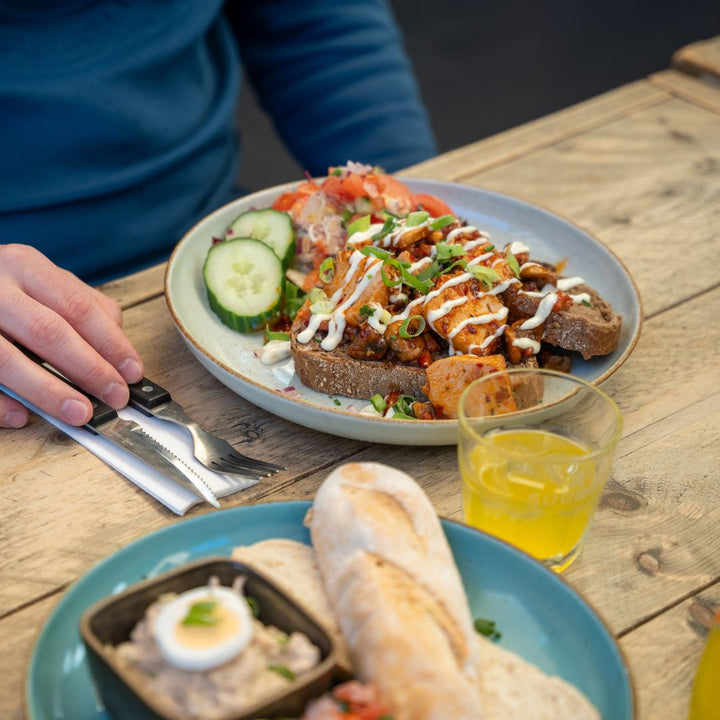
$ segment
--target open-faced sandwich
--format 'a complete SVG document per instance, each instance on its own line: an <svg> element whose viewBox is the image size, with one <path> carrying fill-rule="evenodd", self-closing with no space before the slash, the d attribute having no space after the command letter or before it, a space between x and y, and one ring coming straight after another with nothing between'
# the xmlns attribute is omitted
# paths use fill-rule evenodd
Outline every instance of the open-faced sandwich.
<svg viewBox="0 0 720 720"><path fill-rule="evenodd" d="M372 401L367 410L390 417L429 419L456 417L457 400L463 389L478 376L511 366L542 366L569 372L573 353L588 358L613 352L618 344L622 321L611 305L579 277L563 277L562 267L532 258L528 246L516 241L499 248L483 230L464 224L443 201L428 195L414 195L399 180L368 167L350 163L344 168L332 168L324 182L306 181L293 192L279 196L272 210L246 212L228 228L225 240L211 249L204 273L211 305L225 323L240 330L269 326L269 340L289 342L296 372L304 385L320 392Z"/></svg>

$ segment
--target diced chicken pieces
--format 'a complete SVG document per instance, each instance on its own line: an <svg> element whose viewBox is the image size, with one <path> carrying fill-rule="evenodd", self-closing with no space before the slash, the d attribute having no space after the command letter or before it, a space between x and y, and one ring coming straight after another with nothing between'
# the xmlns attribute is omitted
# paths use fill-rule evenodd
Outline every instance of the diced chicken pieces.
<svg viewBox="0 0 720 720"><path fill-rule="evenodd" d="M388 325L385 335L385 339L389 347L392 349L399 361L406 363L415 362L423 352L426 352L426 344L422 335L418 335L417 337L403 338L398 334L403 321L396 321Z"/></svg>
<svg viewBox="0 0 720 720"><path fill-rule="evenodd" d="M435 332L450 343L456 352L488 355L493 354L498 338L489 339L503 326L507 311L501 301L494 295L482 295L481 284L476 279L458 285L446 287L441 294L427 302L422 308L426 321Z"/></svg>
<svg viewBox="0 0 720 720"><path fill-rule="evenodd" d="M461 394L470 383L490 373L506 369L505 358L501 355L494 355L481 358L469 355L455 355L435 361L426 369L426 383L423 390L434 407L437 417L454 419L458 417L458 403ZM511 411L516 409L507 379L502 386L498 378L492 393L486 396L474 398L469 410L473 414L491 415Z"/></svg>
<svg viewBox="0 0 720 720"><path fill-rule="evenodd" d="M366 317L360 314L361 307L375 303L385 309L390 303L390 289L383 281L380 271L382 262L372 257L363 258L358 264L351 278L346 280L348 272L353 268L351 261L352 251L342 251L336 258L334 275L324 290L328 297L332 297L338 288L343 288L343 294L339 301L338 306L346 302L348 298L353 297L352 304L345 310L344 315L349 326L359 326ZM393 268L386 268L387 277L393 277ZM359 293L354 297L361 282L364 286ZM367 279L371 273L373 278Z"/></svg>

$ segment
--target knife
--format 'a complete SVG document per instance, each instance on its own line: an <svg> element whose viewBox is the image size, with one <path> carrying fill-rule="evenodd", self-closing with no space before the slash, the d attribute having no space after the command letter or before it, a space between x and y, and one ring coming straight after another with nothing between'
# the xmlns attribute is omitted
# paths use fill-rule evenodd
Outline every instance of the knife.
<svg viewBox="0 0 720 720"><path fill-rule="evenodd" d="M113 408L100 400L90 395L72 383L67 378L41 358L25 348L21 348L25 354L39 364L46 370L91 400L93 415L89 422L81 427L91 433L104 437L111 442L124 448L169 478L189 489L194 495L219 509L220 504L212 490L203 479L170 450L145 432L137 422L121 418Z"/></svg>

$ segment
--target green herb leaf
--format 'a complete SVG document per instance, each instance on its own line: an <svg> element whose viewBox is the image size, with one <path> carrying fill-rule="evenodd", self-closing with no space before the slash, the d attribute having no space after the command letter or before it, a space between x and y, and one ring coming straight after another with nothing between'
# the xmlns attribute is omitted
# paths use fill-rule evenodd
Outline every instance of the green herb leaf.
<svg viewBox="0 0 720 720"><path fill-rule="evenodd" d="M497 271L489 267L481 265L468 265L465 270L474 276L477 279L484 283L488 288L492 287L493 282L498 282L501 278Z"/></svg>
<svg viewBox="0 0 720 720"><path fill-rule="evenodd" d="M290 681L295 680L296 676L294 672L285 666L284 665L271 664L267 665L267 670L274 672L280 675Z"/></svg>
<svg viewBox="0 0 720 720"><path fill-rule="evenodd" d="M584 299L581 302L584 306L591 307L591 303L588 301Z"/></svg>
<svg viewBox="0 0 720 720"><path fill-rule="evenodd" d="M329 174L330 176L334 176L336 177L341 176L342 172L341 168L339 167L334 167L336 168L332 168L331 172Z"/></svg>
<svg viewBox="0 0 720 720"><path fill-rule="evenodd" d="M454 244L450 244L442 242L436 245L436 256L438 261L445 261L455 257L459 257L465 255L466 251L462 245Z"/></svg>
<svg viewBox="0 0 720 720"><path fill-rule="evenodd" d="M415 397L405 394L401 394L397 399L393 406L393 417L398 418L416 420L412 410L412 404L417 401Z"/></svg>
<svg viewBox="0 0 720 720"><path fill-rule="evenodd" d="M376 309L366 304L360 307L359 313L361 317L370 317L375 313Z"/></svg>
<svg viewBox="0 0 720 720"><path fill-rule="evenodd" d="M341 217L342 221L343 224L347 224L348 220L352 217L354 213L353 211L349 209L345 209L342 213Z"/></svg>
<svg viewBox="0 0 720 720"><path fill-rule="evenodd" d="M328 398L332 400L336 406L340 406L342 402L335 397L331 395L329 395Z"/></svg>
<svg viewBox="0 0 720 720"><path fill-rule="evenodd" d="M368 230L370 226L370 215L364 215L351 223L347 228L347 233L348 239L354 234L358 232L364 232Z"/></svg>
<svg viewBox="0 0 720 720"><path fill-rule="evenodd" d="M425 222L431 215L426 211L416 211L408 214L406 221L406 226L410 227L414 226L418 226Z"/></svg>
<svg viewBox="0 0 720 720"><path fill-rule="evenodd" d="M191 605L186 616L182 621L182 625L188 625L211 626L217 625L221 620L215 612L219 604L217 601L203 601Z"/></svg>
<svg viewBox="0 0 720 720"><path fill-rule="evenodd" d="M381 394L375 394L369 399L372 405L377 412L383 414L386 408L387 408L387 404L384 398Z"/></svg>
<svg viewBox="0 0 720 720"><path fill-rule="evenodd" d="M260 606L259 602L255 597L251 596L246 596L245 598L252 613L253 617L258 618L260 614Z"/></svg>
<svg viewBox="0 0 720 720"><path fill-rule="evenodd" d="M501 638L501 633L497 630L495 621L478 617L474 622L474 626L477 632L493 640L497 640Z"/></svg>
<svg viewBox="0 0 720 720"><path fill-rule="evenodd" d="M413 315L404 320L399 328L398 333L401 338L408 339L419 336L425 329L426 325L425 317L419 315ZM409 328L412 322L416 322L417 326L415 330L411 331Z"/></svg>
<svg viewBox="0 0 720 720"><path fill-rule="evenodd" d="M434 220L428 225L432 230L436 230L441 229L454 222L456 222L456 218L451 215L444 215Z"/></svg>
<svg viewBox="0 0 720 720"><path fill-rule="evenodd" d="M383 238L395 229L395 221L393 217L386 217L383 225L379 232L372 236L372 241L378 240Z"/></svg>
<svg viewBox="0 0 720 720"><path fill-rule="evenodd" d="M508 249L506 253L506 260L509 266L514 273L516 277L520 278L520 268L517 260L512 252Z"/></svg>

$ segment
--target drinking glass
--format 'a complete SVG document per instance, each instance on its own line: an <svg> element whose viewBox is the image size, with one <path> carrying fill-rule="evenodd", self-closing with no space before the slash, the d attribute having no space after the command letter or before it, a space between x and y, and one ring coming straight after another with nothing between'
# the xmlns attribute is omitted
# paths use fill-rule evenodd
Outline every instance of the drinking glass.
<svg viewBox="0 0 720 720"><path fill-rule="evenodd" d="M459 401L458 457L462 479L464 519L466 523L505 540L524 550L558 572L568 567L578 555L603 489L608 479L614 453L622 430L622 418L618 407L607 394L580 378L549 370L524 368L492 372L475 381L466 388Z"/></svg>

